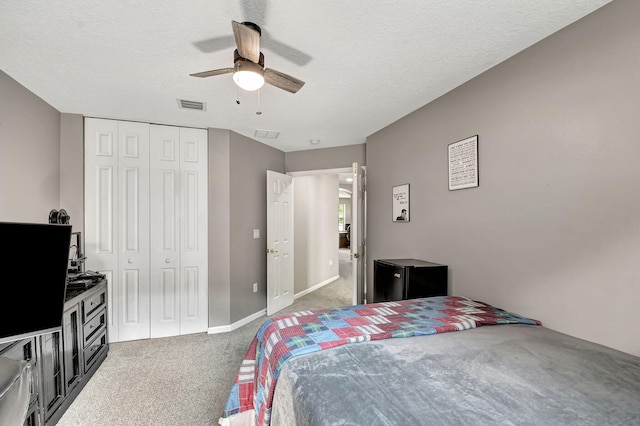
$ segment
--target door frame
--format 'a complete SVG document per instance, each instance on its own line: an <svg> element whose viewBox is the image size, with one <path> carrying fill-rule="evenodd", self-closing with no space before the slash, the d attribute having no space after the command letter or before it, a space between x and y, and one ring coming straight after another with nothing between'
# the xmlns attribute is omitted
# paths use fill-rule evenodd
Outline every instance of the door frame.
<svg viewBox="0 0 640 426"><path fill-rule="evenodd" d="M297 171L288 172L286 173L294 178L297 177L307 176L330 175L349 174L353 174L353 166L339 168ZM359 281L358 276L352 276L352 290L353 294L357 294L357 283L360 281L363 282L364 287L362 290L363 295L366 290L366 275L363 275ZM365 219L365 227L366 225L366 192L363 200ZM366 274L366 255L363 260L364 266L361 270L363 274ZM359 165L365 172L366 177L366 165ZM357 301L352 300L353 304L357 304ZM294 198L294 210L295 208L295 196ZM295 233L294 235L294 246L295 244ZM364 246L366 246L366 238ZM364 252L366 253L366 247ZM365 232L365 237L366 235L366 229Z"/></svg>

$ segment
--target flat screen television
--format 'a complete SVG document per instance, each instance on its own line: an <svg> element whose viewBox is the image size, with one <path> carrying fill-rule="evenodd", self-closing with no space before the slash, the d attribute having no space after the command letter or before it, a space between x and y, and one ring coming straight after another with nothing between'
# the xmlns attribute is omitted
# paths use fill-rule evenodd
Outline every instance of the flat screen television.
<svg viewBox="0 0 640 426"><path fill-rule="evenodd" d="M2 277L0 284L0 344L34 336L61 330L65 299L69 251L71 236L71 225L9 222L0 222L0 273Z"/></svg>

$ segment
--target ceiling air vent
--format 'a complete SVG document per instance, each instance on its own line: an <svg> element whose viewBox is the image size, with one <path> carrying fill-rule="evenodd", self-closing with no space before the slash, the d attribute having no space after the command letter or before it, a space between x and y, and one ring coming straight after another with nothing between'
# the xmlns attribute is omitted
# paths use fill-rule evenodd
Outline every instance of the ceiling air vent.
<svg viewBox="0 0 640 426"><path fill-rule="evenodd" d="M178 99L179 108L184 109L197 110L201 111L205 111L205 105L203 102Z"/></svg>
<svg viewBox="0 0 640 426"><path fill-rule="evenodd" d="M279 131L268 130L256 129L253 136L263 138L274 139L278 138L278 137L280 133Z"/></svg>

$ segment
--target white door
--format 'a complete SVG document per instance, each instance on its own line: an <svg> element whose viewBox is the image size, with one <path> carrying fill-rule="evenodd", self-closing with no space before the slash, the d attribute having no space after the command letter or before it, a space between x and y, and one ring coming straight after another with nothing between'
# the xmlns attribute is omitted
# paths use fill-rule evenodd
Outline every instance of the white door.
<svg viewBox="0 0 640 426"><path fill-rule="evenodd" d="M352 200L352 215L350 233L351 256L353 272L353 304L361 304L365 302L365 273L366 269L365 226L365 177L364 170L355 162L352 166L353 177Z"/></svg>
<svg viewBox="0 0 640 426"><path fill-rule="evenodd" d="M149 221L152 231L150 235L150 338L180 335L180 175L180 133L178 127L155 125L151 125L150 132L150 202L152 214Z"/></svg>
<svg viewBox="0 0 640 426"><path fill-rule="evenodd" d="M150 334L151 338L179 335L206 331L208 326L207 219L207 130L157 125L151 125L150 158L151 193L150 238L151 243L150 296Z"/></svg>
<svg viewBox="0 0 640 426"><path fill-rule="evenodd" d="M181 220L180 233L180 282L180 334L187 334L207 331L208 325L208 183L208 133L205 129L180 128L180 216Z"/></svg>
<svg viewBox="0 0 640 426"><path fill-rule="evenodd" d="M107 276L108 284L108 321L110 341L134 340L149 337L149 232L148 228L149 204L149 124L86 118L85 123L85 251L87 255L86 269L99 271Z"/></svg>
<svg viewBox="0 0 640 426"><path fill-rule="evenodd" d="M293 220L293 196L292 177L268 170L267 175L267 315L271 315L292 304L294 299L294 273Z"/></svg>
<svg viewBox="0 0 640 426"><path fill-rule="evenodd" d="M119 252L118 258L119 270L118 280L114 284L118 307L118 320L119 341L136 340L150 337L149 330L149 228L148 224L149 216L149 125L145 123L126 122L118 121L118 229L117 227Z"/></svg>
<svg viewBox="0 0 640 426"><path fill-rule="evenodd" d="M87 270L99 271L106 275L108 291L107 310L107 323L110 341L118 341L118 310L115 302L118 277L118 239L117 235L118 223L117 170L118 122L114 120L106 120L85 118L85 181L84 186L85 196L85 253L87 257L85 265Z"/></svg>

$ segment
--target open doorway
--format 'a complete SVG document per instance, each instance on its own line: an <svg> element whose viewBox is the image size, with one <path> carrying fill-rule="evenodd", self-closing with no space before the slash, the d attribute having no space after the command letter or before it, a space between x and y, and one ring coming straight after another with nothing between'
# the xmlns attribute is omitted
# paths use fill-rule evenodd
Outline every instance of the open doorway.
<svg viewBox="0 0 640 426"><path fill-rule="evenodd" d="M347 168L302 172L292 172L294 191L294 244L296 252L294 256L296 284L295 298L306 297L330 298L335 306L353 305L354 282L349 230L351 223L351 182L346 179L352 179L352 170Z"/></svg>

